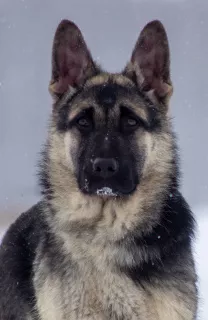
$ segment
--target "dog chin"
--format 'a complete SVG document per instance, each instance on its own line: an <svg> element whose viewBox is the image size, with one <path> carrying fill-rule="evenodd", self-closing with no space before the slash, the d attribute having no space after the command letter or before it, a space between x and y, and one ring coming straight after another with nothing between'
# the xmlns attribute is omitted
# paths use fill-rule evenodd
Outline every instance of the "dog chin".
<svg viewBox="0 0 208 320"><path fill-rule="evenodd" d="M114 184L114 183L103 183L102 182L98 183L93 183L88 179L86 178L81 181L78 180L78 184L80 189L84 194L89 195L96 196L104 198L120 198L132 195L136 189L137 185L136 181L133 183L125 186L119 185L121 186L115 185Z"/></svg>
<svg viewBox="0 0 208 320"><path fill-rule="evenodd" d="M110 186L100 186L96 188L90 188L85 186L84 188L81 188L81 190L84 194L89 195L96 196L107 199L108 198L118 198L127 197L133 194L136 189L136 186L132 187L131 190L120 190L113 188Z"/></svg>
<svg viewBox="0 0 208 320"><path fill-rule="evenodd" d="M98 189L97 189L95 193L97 195L103 197L116 197L118 196L118 192L116 192L112 189L109 187L103 187Z"/></svg>
<svg viewBox="0 0 208 320"><path fill-rule="evenodd" d="M81 188L81 190L84 194L89 195L96 196L104 198L114 198L119 196L120 194L120 193L114 190L110 187L107 186L101 187L91 189L84 187L85 188Z"/></svg>

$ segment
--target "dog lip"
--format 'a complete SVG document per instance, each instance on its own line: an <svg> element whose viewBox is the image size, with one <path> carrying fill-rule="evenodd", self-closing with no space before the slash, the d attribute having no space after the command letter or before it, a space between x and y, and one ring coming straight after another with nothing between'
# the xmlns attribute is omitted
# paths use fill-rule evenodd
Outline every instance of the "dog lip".
<svg viewBox="0 0 208 320"><path fill-rule="evenodd" d="M137 178L136 180L132 181L126 181L128 182L123 181L123 183L120 181L118 182L111 179L105 179L97 181L93 181L93 179L86 174L85 174L78 179L78 183L80 191L85 194L88 195L92 195L100 197L111 198L120 198L132 195L137 188L137 187L139 183L139 179Z"/></svg>
<svg viewBox="0 0 208 320"><path fill-rule="evenodd" d="M89 187L88 188L84 187L80 187L81 191L85 194L92 195L97 195L98 197L111 198L120 198L132 195L137 188L137 184L130 189L128 190L120 190L119 188L115 188L105 185L107 186L99 186L93 189Z"/></svg>

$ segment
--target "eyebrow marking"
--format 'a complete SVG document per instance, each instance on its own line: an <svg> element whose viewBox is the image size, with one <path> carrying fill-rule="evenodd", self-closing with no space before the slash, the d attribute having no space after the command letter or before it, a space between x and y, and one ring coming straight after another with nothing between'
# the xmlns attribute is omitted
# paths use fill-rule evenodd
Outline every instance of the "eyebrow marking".
<svg viewBox="0 0 208 320"><path fill-rule="evenodd" d="M130 79L123 75L118 73L118 74L101 73L93 77L86 82L85 87L89 87L106 84L110 83L114 83L118 85L124 86L128 86L133 87L134 85L133 81L130 80Z"/></svg>
<svg viewBox="0 0 208 320"><path fill-rule="evenodd" d="M148 112L143 108L130 103L129 101L127 105L123 104L121 107L122 109L122 107L129 111L133 113L137 116L142 119L147 123L149 123L149 119Z"/></svg>
<svg viewBox="0 0 208 320"><path fill-rule="evenodd" d="M83 105L79 108L77 108L73 110L69 113L69 120L70 122L74 120L72 119L75 119L80 113L90 110L94 109L93 107L88 105L84 106Z"/></svg>

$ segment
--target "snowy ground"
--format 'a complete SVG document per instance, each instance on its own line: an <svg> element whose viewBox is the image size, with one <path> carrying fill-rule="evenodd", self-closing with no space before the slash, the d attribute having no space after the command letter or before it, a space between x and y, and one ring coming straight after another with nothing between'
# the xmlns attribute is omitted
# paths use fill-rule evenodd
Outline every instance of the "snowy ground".
<svg viewBox="0 0 208 320"><path fill-rule="evenodd" d="M194 251L196 263L197 271L199 278L199 286L200 298L199 311L198 320L207 320L208 318L208 268L207 243L208 218L207 211L208 213L208 208L201 208L195 211L198 224L197 236L196 241L194 247ZM5 230L5 228L0 228L0 242Z"/></svg>

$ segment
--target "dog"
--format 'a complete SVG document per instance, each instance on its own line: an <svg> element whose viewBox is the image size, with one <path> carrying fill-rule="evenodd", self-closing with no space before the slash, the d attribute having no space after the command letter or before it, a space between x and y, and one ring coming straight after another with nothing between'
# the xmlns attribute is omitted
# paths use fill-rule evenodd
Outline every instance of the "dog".
<svg viewBox="0 0 208 320"><path fill-rule="evenodd" d="M173 91L170 75L170 56L167 34L161 22L156 20L147 24L141 32L129 62L122 72L113 74L103 71L93 59L79 28L72 21L62 20L55 33L52 51L52 75L49 87L53 102L47 140L42 152L38 173L42 195L40 202L21 215L9 228L2 242L0 252L0 320L131 320L196 320L198 302L197 279L192 251L192 243L195 231L195 221L192 213L180 190L180 166L176 138L172 128L169 112L169 101Z"/></svg>

